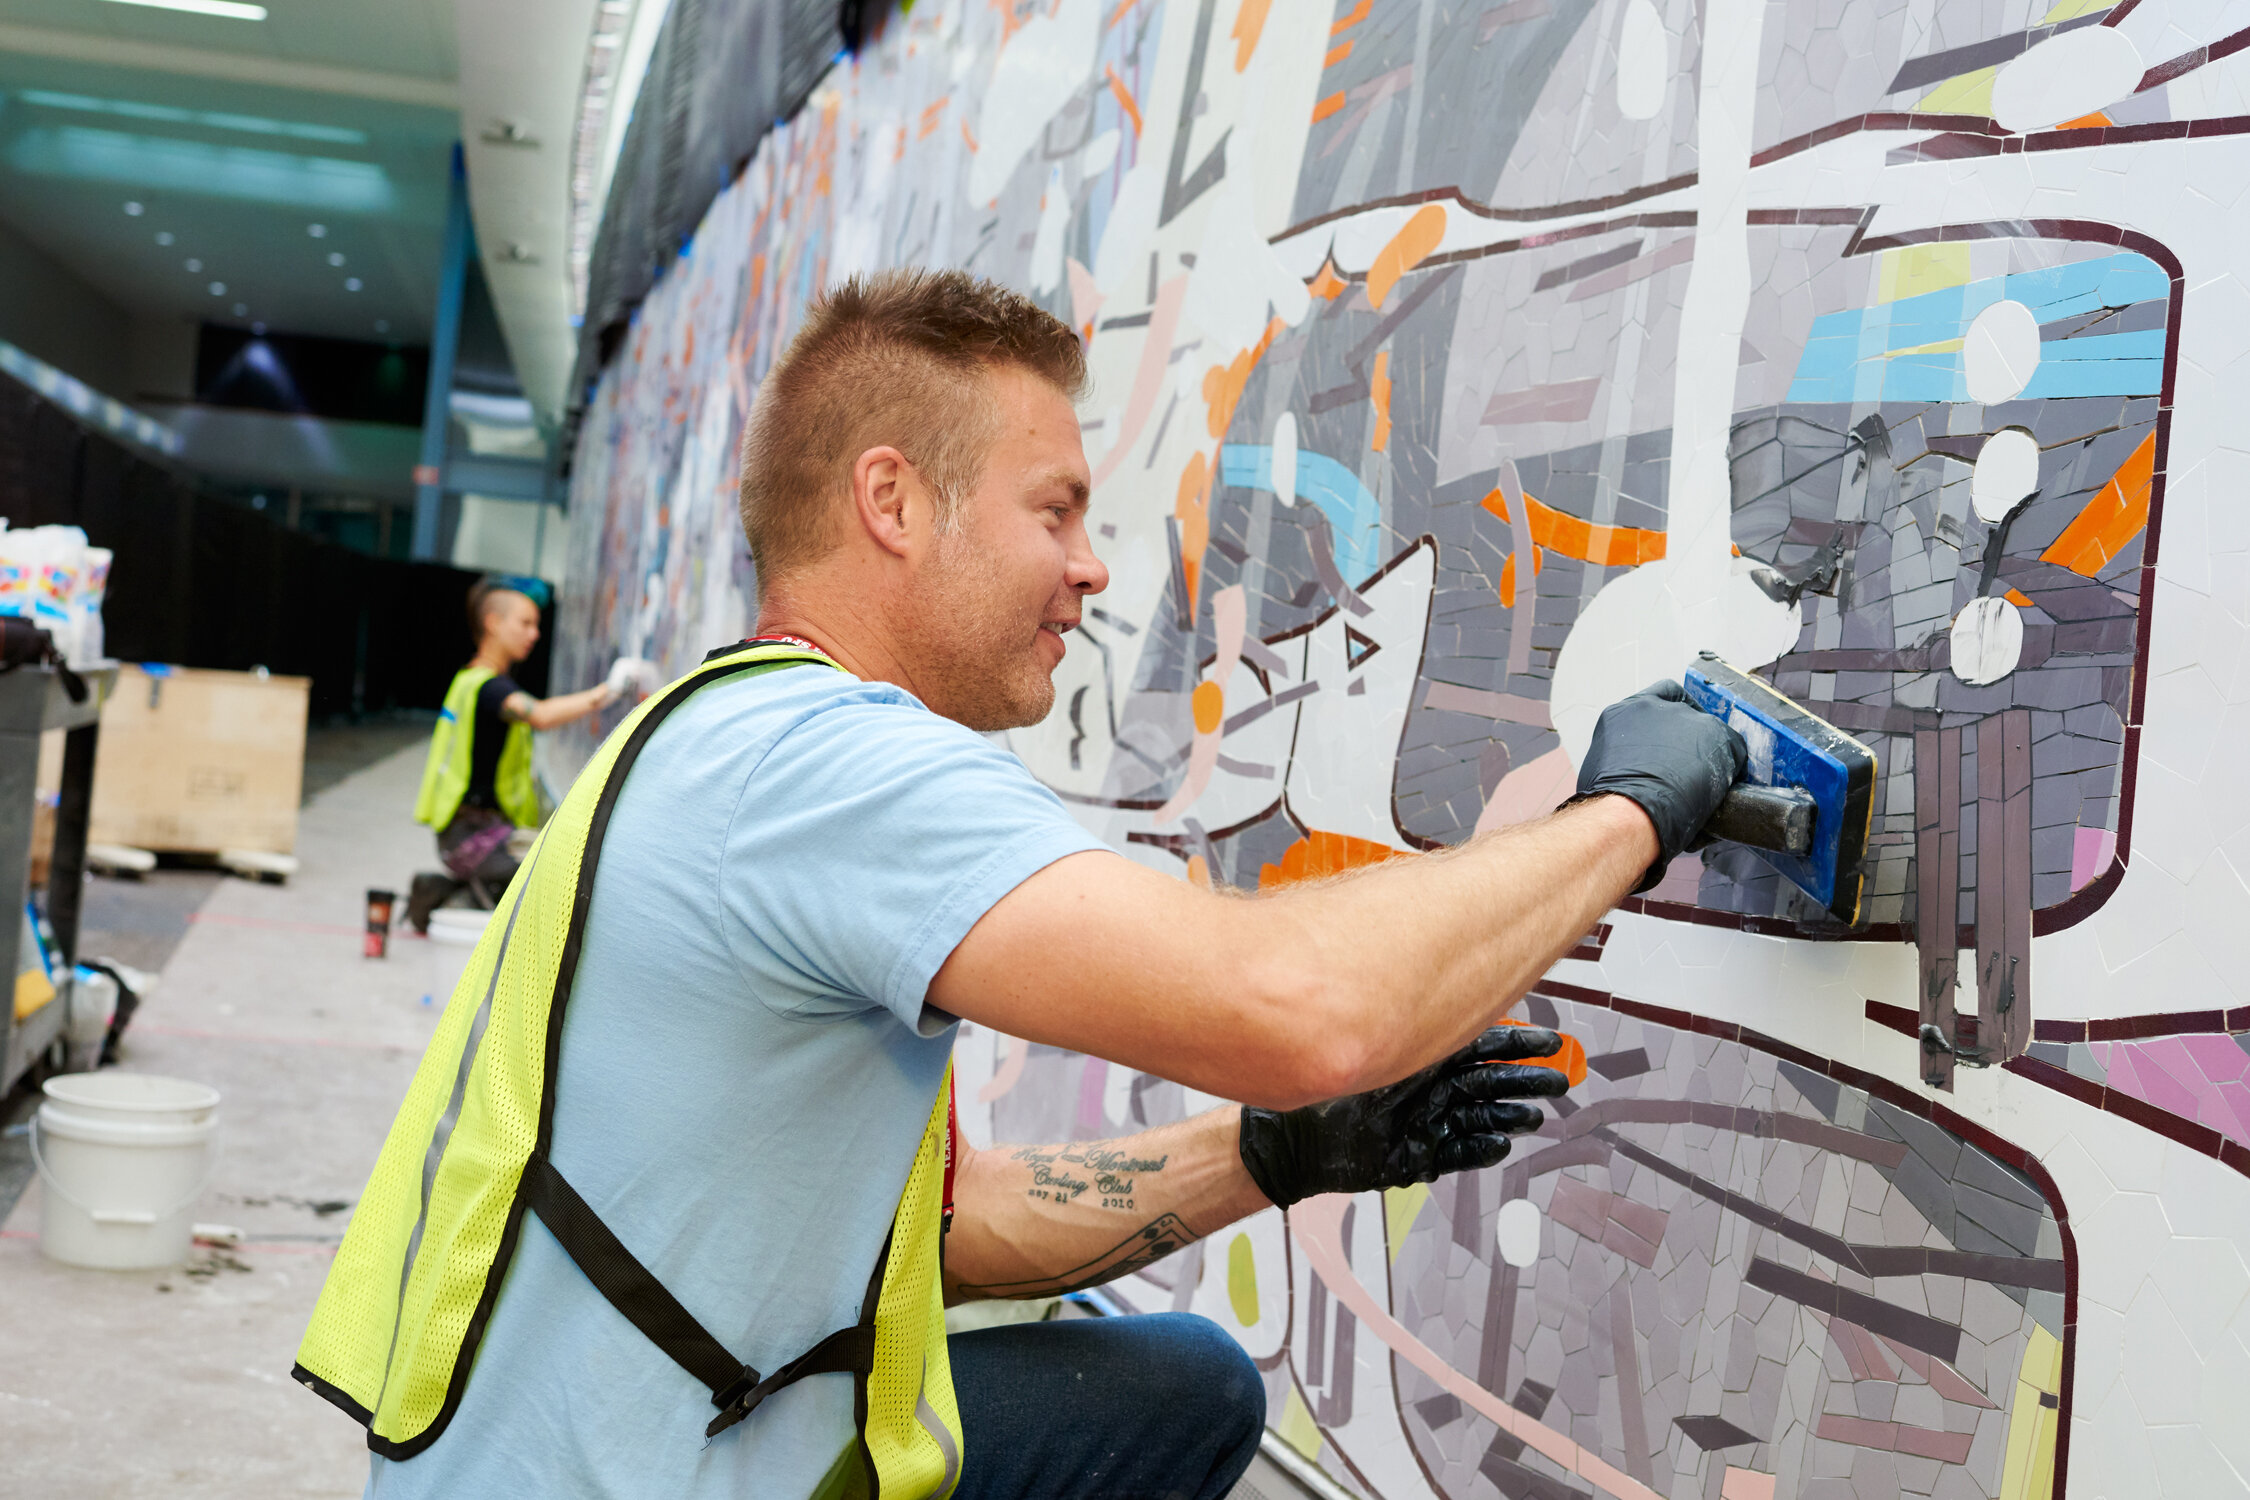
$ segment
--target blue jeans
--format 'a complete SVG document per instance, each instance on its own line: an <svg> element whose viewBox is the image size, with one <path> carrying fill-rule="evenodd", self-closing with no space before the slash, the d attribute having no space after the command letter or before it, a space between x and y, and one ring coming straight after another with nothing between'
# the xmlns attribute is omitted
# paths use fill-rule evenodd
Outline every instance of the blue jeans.
<svg viewBox="0 0 2250 1500"><path fill-rule="evenodd" d="M1257 1370L1240 1346L1211 1321L1193 1314L1166 1313L1013 1325L968 1332L947 1340L965 1447L962 1477L954 1500L1222 1500L1255 1455L1265 1416L1265 1390Z"/></svg>

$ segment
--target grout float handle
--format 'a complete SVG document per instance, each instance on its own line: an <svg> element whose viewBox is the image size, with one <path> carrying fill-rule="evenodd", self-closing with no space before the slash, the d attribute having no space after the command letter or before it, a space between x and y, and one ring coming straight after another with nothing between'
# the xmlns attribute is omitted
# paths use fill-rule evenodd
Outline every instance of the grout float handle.
<svg viewBox="0 0 2250 1500"><path fill-rule="evenodd" d="M1730 790L1701 831L1705 837L1733 842L1802 858L1812 853L1815 826L1816 798L1801 789L1738 784Z"/></svg>

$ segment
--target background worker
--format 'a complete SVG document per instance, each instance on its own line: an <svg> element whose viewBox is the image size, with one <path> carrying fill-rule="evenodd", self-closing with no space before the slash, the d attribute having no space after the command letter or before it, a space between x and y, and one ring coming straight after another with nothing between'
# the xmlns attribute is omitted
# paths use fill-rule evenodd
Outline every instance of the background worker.
<svg viewBox="0 0 2250 1500"><path fill-rule="evenodd" d="M1101 845L987 733L1044 717L1067 633L1108 578L1087 534L1089 475L1073 404L1085 372L1076 335L1025 299L962 274L910 272L851 283L821 300L762 386L744 452L743 511L761 590L759 632L828 658L716 681L677 702L615 788L553 1066L548 1165L732 1358L772 1373L860 1317L963 1019L1240 1101L1118 1141L956 1150L942 1273L947 1299L1044 1296L1120 1277L1269 1204L1417 1181L1497 1161L1562 1079L1517 1061L1555 1048L1554 1033L1493 1024L1609 907L1687 845L1742 765L1741 740L1716 719L1652 693L1609 709L1581 771L1579 804L1455 849L1245 900L1158 874ZM867 1405L843 1373L791 1383L707 1441L715 1397L613 1305L562 1247L542 1210L529 1214L434 1423L371 1471L370 1496L802 1496L851 1494ZM958 1407L922 1423L957 1465L956 1499L1218 1500L1249 1462L1265 1413L1263 1385L1237 1343L1203 1318L1173 1314L1020 1325L955 1335L908 1369L907 1413ZM525 876L532 952L556 946L545 882L575 878L545 859ZM378 1307L368 1348L427 1336ZM439 1093L498 1075L498 1063L431 1072ZM462 1032L490 986L458 996L443 1028ZM410 1203L372 1233L405 1244Z"/></svg>
<svg viewBox="0 0 2250 1500"><path fill-rule="evenodd" d="M426 931L430 912L461 882L467 883L481 906L490 907L513 877L543 810L532 771L531 733L572 723L615 702L643 673L644 664L622 657L602 685L541 700L521 688L509 674L530 655L540 636L540 606L507 580L486 578L471 588L466 608L476 652L450 683L432 740L414 816L435 830L440 857L450 878L417 874L410 890L406 920L416 931Z"/></svg>

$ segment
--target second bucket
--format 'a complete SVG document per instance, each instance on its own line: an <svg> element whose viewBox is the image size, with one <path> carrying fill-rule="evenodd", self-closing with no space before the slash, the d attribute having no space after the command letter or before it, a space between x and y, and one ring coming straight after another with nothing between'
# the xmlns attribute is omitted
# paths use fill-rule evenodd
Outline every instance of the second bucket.
<svg viewBox="0 0 2250 1500"><path fill-rule="evenodd" d="M195 1209L215 1161L220 1093L206 1085L166 1077L110 1071L63 1075L48 1079L32 1131L34 1158L43 1181L40 1247L49 1258L69 1264L108 1269L159 1267L183 1262L189 1250Z"/></svg>

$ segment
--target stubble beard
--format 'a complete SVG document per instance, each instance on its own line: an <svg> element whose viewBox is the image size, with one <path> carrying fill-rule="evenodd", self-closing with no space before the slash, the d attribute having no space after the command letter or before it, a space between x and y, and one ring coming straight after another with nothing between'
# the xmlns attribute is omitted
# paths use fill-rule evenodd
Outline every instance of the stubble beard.
<svg viewBox="0 0 2250 1500"><path fill-rule="evenodd" d="M917 612L916 632L921 650L916 678L931 709L982 733L1034 725L1046 717L1056 697L1051 673L1026 636L997 567L966 525L959 525L936 542L931 580Z"/></svg>

